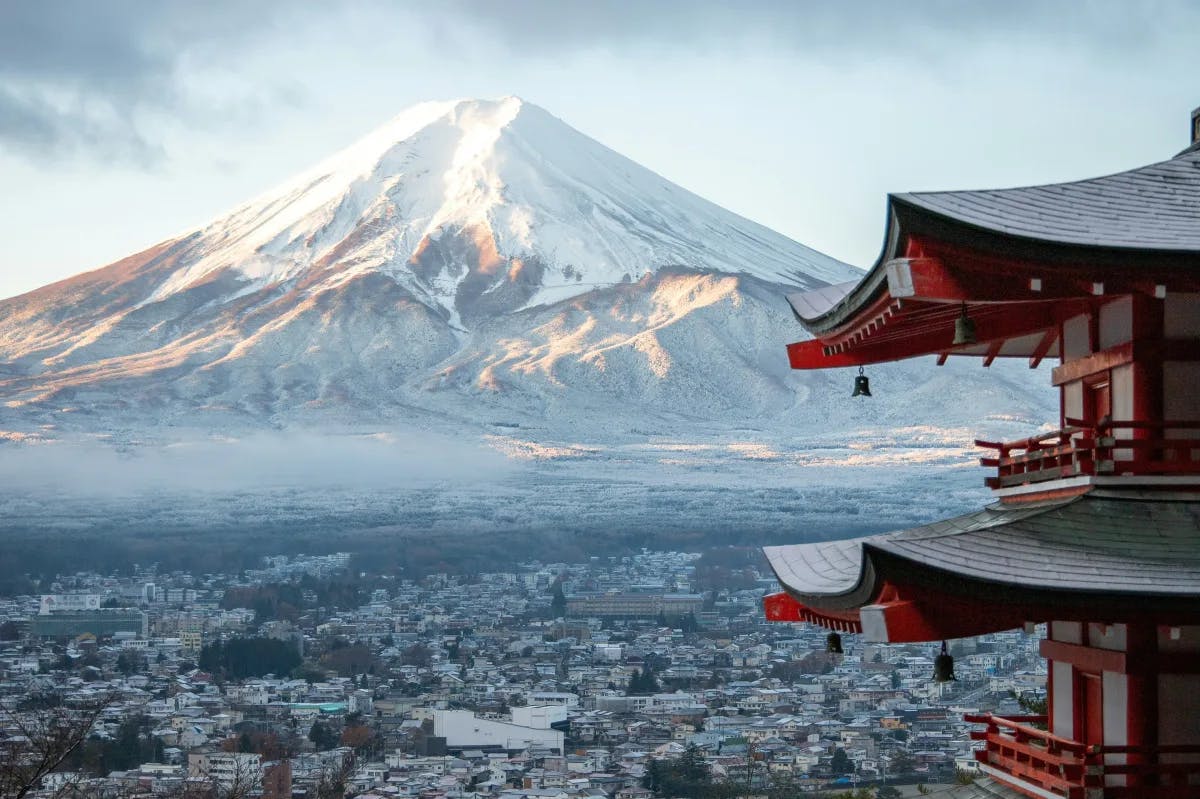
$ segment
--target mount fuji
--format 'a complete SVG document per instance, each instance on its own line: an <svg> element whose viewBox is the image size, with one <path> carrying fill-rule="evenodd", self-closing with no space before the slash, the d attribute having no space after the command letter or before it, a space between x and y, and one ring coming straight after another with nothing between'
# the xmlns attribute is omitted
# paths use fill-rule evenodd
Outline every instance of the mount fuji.
<svg viewBox="0 0 1200 799"><path fill-rule="evenodd" d="M352 435L432 434L481 446L511 463L539 463L594 484L593 476L720 486L838 486L849 466L877 467L899 486L910 486L929 475L926 465L969 464L972 433L1027 434L1057 414L1053 395L1023 369L918 363L880 366L871 372L876 398L852 404L845 372L790 372L783 345L803 335L782 298L787 291L855 280L862 272L704 200L600 144L533 104L511 97L421 104L285 184L200 227L97 270L0 302L0 440L36 443L83 437L122 449L198 436L207 440L273 431ZM950 498L979 494L976 474L935 490Z"/></svg>
<svg viewBox="0 0 1200 799"><path fill-rule="evenodd" d="M10 408L141 415L145 422L168 421L190 411L227 412L261 420L321 406L379 414L410 403L412 388L469 382L482 391L500 390L512 375L542 372L553 386L559 367L601 374L614 362L637 361L647 374L663 379L673 361L657 334L695 311L738 295L741 280L809 287L855 278L856 270L703 200L584 136L538 107L511 96L497 101L432 102L411 108L354 145L288 182L200 228L101 269L0 303L0 390ZM630 389L627 374L590 386L600 392ZM522 350L510 341L514 326L537 339ZM464 379L466 353L483 367ZM596 302L606 305L600 330Z"/></svg>

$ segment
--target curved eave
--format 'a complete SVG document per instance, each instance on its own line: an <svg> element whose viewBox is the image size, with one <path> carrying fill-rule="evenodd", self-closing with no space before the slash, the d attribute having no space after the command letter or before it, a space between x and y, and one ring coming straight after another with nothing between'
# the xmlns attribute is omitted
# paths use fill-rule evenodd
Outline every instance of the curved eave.
<svg viewBox="0 0 1200 799"><path fill-rule="evenodd" d="M902 256L908 237L925 235L950 244L1049 266L1074 266L1093 271L1113 268L1120 270L1140 269L1200 272L1200 149L1192 147L1170 160L1112 175L1071 183L982 191L889 194L886 234L879 258L859 283L837 286L840 296L801 292L787 296L796 318L817 338L844 328L866 313L874 311L887 294L887 262Z"/></svg>
<svg viewBox="0 0 1200 799"><path fill-rule="evenodd" d="M888 223L883 251L875 263L857 283L843 283L813 292L795 292L785 296L796 318L804 327L817 336L849 324L861 311L887 294L886 264L891 258L899 239L898 227L892 205L893 197L889 196ZM835 292L840 292L840 296L835 296Z"/></svg>
<svg viewBox="0 0 1200 799"><path fill-rule="evenodd" d="M876 573L865 551L865 546L873 537L801 545L790 545L765 547L764 552L775 577L789 594L806 606L835 611L856 609L870 602L877 593Z"/></svg>
<svg viewBox="0 0 1200 799"><path fill-rule="evenodd" d="M810 607L844 610L877 601L888 586L921 585L944 588L953 585L962 591L985 597L1056 600L1075 595L1085 604L1099 597L1119 597L1193 603L1200 611L1200 503L1194 501L1142 500L1101 494L1015 506L994 505L977 512L898 532L843 541L764 548L771 567L786 592Z"/></svg>

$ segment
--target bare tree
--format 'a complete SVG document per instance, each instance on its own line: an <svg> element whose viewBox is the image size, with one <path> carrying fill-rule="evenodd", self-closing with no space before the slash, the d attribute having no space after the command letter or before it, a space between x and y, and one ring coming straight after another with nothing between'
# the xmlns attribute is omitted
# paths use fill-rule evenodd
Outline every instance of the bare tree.
<svg viewBox="0 0 1200 799"><path fill-rule="evenodd" d="M343 799L347 791L349 781L354 773L356 761L353 751L347 748L342 753L336 761L326 764L321 770L308 794L308 799Z"/></svg>
<svg viewBox="0 0 1200 799"><path fill-rule="evenodd" d="M82 702L63 704L59 697L50 695L21 710L0 704L0 799L22 799L40 786L44 778L58 769L86 740L103 711L116 700L113 694Z"/></svg>

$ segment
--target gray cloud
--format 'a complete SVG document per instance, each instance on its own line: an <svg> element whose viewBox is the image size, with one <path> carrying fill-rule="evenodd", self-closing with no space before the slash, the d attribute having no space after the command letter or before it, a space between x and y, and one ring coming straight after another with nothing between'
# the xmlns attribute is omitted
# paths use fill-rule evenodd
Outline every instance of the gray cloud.
<svg viewBox="0 0 1200 799"><path fill-rule="evenodd" d="M57 107L34 92L24 96L0 86L0 150L8 148L18 153L40 159L47 159L84 150L102 159L124 161L147 167L159 162L164 154L161 147L145 138L139 131L131 118L119 118L120 108L113 108L109 114L90 111L73 101L68 107Z"/></svg>
<svg viewBox="0 0 1200 799"><path fill-rule="evenodd" d="M282 6L273 0L242 3L229 0L201 3L112 0L101 3L84 0L59 0L43 3L6 1L0 14L0 149L42 159L79 155L127 161L144 166L162 159L162 149L141 131L144 124L157 113L195 121L204 119L203 110L193 107L179 80L185 58L192 56L219 58L220 47L232 51L270 31Z"/></svg>
<svg viewBox="0 0 1200 799"><path fill-rule="evenodd" d="M1104 52L1107 58L1122 59L1194 28L1200 16L1197 5L1178 0L1136 5L1115 0L1083 2L1059 0L1005 0L1001 2L964 2L960 0L856 0L847 3L824 0L753 0L744 3L725 0L684 0L565 2L558 0L521 0L511 3L491 3L468 0L444 0L425 9L443 35L453 35L456 22L471 25L525 55L554 54L578 49L673 48L716 51L771 45L772 49L824 53L839 53L848 57L934 55L947 48L955 52L990 40L1011 44L1045 40L1065 49L1075 48ZM1193 22L1193 28L1179 27L1182 22Z"/></svg>
<svg viewBox="0 0 1200 799"><path fill-rule="evenodd" d="M227 96L201 98L188 89L188 78L209 68L237 71L240 57L249 51L283 51L305 30L322 30L323 43L304 69L321 70L322 60L356 58L355 37L393 37L397 48L431 48L429 59L479 58L481 37L515 59L552 59L586 50L621 55L763 53L817 58L837 68L865 60L903 60L952 73L954 62L990 43L1012 58L1031 45L1065 53L1082 51L1099 63L1129 62L1154 49L1194 54L1200 22L1200 4L1171 0L1137 4L1114 0L1008 0L989 2L954 0L857 0L848 3L825 0L515 0L445 0L404 4L374 0L343 4L290 3L279 0L210 0L200 3L177 0L54 0L50 2L0 1L0 149L43 160L77 155L149 165L163 158L154 124L165 119L191 126L240 123L294 100L305 74L269 76L274 85L245 84ZM371 20L367 27L356 27L354 20Z"/></svg>

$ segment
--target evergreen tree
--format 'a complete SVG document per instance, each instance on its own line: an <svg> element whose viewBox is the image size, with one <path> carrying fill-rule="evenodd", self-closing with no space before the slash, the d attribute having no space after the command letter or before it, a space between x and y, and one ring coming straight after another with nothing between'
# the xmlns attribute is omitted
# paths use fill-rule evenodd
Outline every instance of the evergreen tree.
<svg viewBox="0 0 1200 799"><path fill-rule="evenodd" d="M236 638L223 642L219 640L203 647L198 658L200 669L232 679L262 676L269 673L288 674L302 662L294 646L287 642L275 639L274 638Z"/></svg>
<svg viewBox="0 0 1200 799"><path fill-rule="evenodd" d="M653 792L657 793L661 784L663 771L662 763L657 759L650 759L647 764L641 783L643 787Z"/></svg>
<svg viewBox="0 0 1200 799"><path fill-rule="evenodd" d="M831 772L835 775L847 775L855 772L855 767L843 748L838 747L833 754L830 765Z"/></svg>
<svg viewBox="0 0 1200 799"><path fill-rule="evenodd" d="M312 742L318 751L325 751L331 749L338 744L338 736L318 719L313 724L308 735L309 740Z"/></svg>
<svg viewBox="0 0 1200 799"><path fill-rule="evenodd" d="M16 622L11 619L0 624L0 641L16 641L20 639L21 635L20 629Z"/></svg>
<svg viewBox="0 0 1200 799"><path fill-rule="evenodd" d="M688 797L692 799L720 799L731 794L721 789L728 787L724 784L714 784L709 766L699 748L692 744L674 761L651 760L647 766L647 771L643 778L643 786L660 796L671 797Z"/></svg>
<svg viewBox="0 0 1200 799"><path fill-rule="evenodd" d="M691 783L703 783L711 781L711 774L709 766L700 750L695 744L688 746L678 760L676 770L681 778Z"/></svg>
<svg viewBox="0 0 1200 799"><path fill-rule="evenodd" d="M551 592L552 596L551 607L551 615L555 617L565 617L567 613L567 601L562 586L562 581L558 580L554 584Z"/></svg>
<svg viewBox="0 0 1200 799"><path fill-rule="evenodd" d="M892 756L889 766L889 772L894 776L901 776L909 774L915 769L916 765L915 761L909 752L902 749L895 752Z"/></svg>
<svg viewBox="0 0 1200 799"><path fill-rule="evenodd" d="M661 688L656 677L651 669L648 667L644 670L635 670L631 677L626 689L626 695L647 695L660 692Z"/></svg>
<svg viewBox="0 0 1200 799"><path fill-rule="evenodd" d="M124 675L128 676L140 670L140 658L134 650L125 649L117 656L116 666L117 670Z"/></svg>

